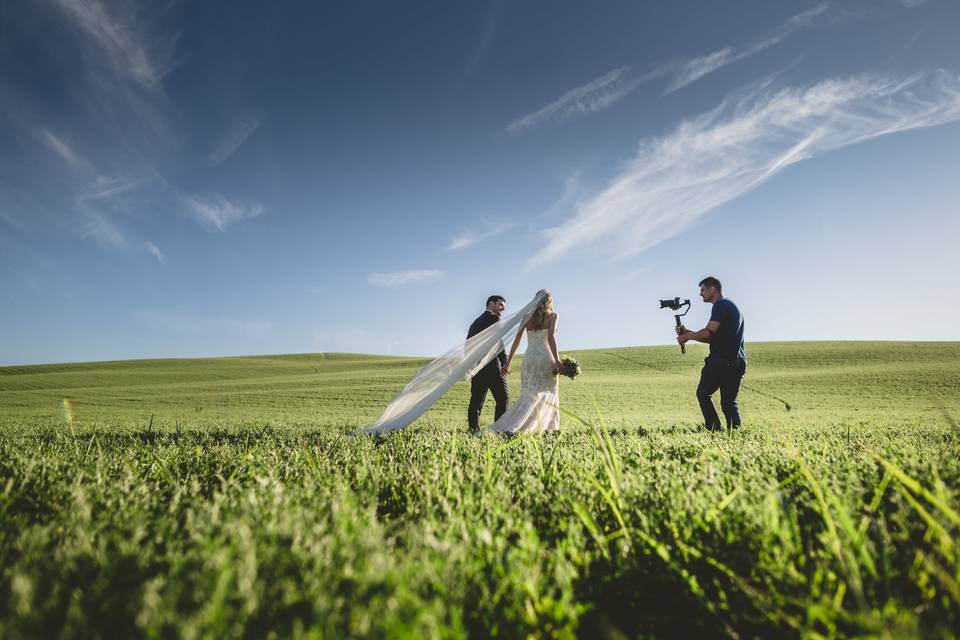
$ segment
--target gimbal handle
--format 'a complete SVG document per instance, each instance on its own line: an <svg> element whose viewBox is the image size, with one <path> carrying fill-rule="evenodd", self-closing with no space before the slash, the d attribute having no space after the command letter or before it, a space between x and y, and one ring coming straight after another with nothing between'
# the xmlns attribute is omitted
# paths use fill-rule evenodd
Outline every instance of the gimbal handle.
<svg viewBox="0 0 960 640"><path fill-rule="evenodd" d="M676 325L678 327L680 327L682 323L680 319L682 315L675 315ZM685 344L680 344L681 353L684 354L686 353L685 346Z"/></svg>

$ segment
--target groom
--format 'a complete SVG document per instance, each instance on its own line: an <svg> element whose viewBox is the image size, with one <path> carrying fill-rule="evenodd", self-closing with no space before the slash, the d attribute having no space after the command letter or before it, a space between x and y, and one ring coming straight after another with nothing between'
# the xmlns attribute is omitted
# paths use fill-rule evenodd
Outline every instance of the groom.
<svg viewBox="0 0 960 640"><path fill-rule="evenodd" d="M506 379L501 373L501 369L506 363L506 354L501 350L496 359L492 360L478 372L471 380L471 396L468 412L468 422L471 433L479 433L479 417L487 395L487 390L491 391L496 402L495 419L499 419L506 411L508 402L508 389ZM506 303L504 297L497 295L491 295L487 300L485 312L478 317L470 326L467 337L469 339L500 320L500 316L506 310Z"/></svg>

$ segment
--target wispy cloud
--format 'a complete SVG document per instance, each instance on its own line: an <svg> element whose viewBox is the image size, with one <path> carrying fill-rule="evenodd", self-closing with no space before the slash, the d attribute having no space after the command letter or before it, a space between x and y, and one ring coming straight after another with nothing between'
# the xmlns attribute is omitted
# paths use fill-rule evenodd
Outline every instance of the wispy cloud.
<svg viewBox="0 0 960 640"><path fill-rule="evenodd" d="M900 4L909 9L914 8L921 5L926 3L928 0L899 0Z"/></svg>
<svg viewBox="0 0 960 640"><path fill-rule="evenodd" d="M727 47L693 59L681 64L675 69L670 70L673 78L664 93L670 93L688 85L705 76L723 67L754 55L781 42L799 28L810 26L817 20L827 16L829 4L821 3L809 10L796 15L763 37L743 47Z"/></svg>
<svg viewBox="0 0 960 640"><path fill-rule="evenodd" d="M218 144L216 149L209 154L208 159L210 163L215 166L220 164L235 153L247 139L262 123L262 117L256 113L250 113L240 117L234 118Z"/></svg>
<svg viewBox="0 0 960 640"><path fill-rule="evenodd" d="M457 251L465 249L502 233L516 226L516 222L503 221L499 222L486 223L485 228L468 230L462 232L453 238L445 249L445 251Z"/></svg>
<svg viewBox="0 0 960 640"><path fill-rule="evenodd" d="M830 5L822 3L809 10L795 16L757 40L743 47L727 47L692 59L666 62L655 66L652 70L642 73L628 66L619 67L588 83L567 92L553 102L538 110L513 121L506 126L506 131L514 136L545 124L564 124L602 111L619 102L642 85L650 81L669 76L673 77L664 93L673 92L727 65L754 55L780 42L796 30L814 24L817 19L825 19Z"/></svg>
<svg viewBox="0 0 960 640"><path fill-rule="evenodd" d="M142 160L142 156L156 156L159 150L169 148L175 137L171 124L171 108L163 89L163 78L175 67L176 34L164 33L160 28L162 14L170 7L138 2L105 2L101 0L51 0L77 37L66 37L64 45L82 64L82 72L64 73L68 68L53 70L60 74L80 110L86 117L73 133L87 137L88 159L101 166L100 172L112 172Z"/></svg>
<svg viewBox="0 0 960 640"><path fill-rule="evenodd" d="M212 231L221 232L225 231L228 226L239 221L256 217L262 214L265 210L264 206L257 202L250 204L237 203L217 194L209 198L205 198L192 195L183 197L183 201L189 213L203 226Z"/></svg>
<svg viewBox="0 0 960 640"><path fill-rule="evenodd" d="M156 176L155 166L172 165L169 156L175 137L169 126L172 108L163 92L162 78L172 68L175 37L164 37L158 27L165 8L140 2L108 2L104 0L54 0L38 3L20 3L24 19L13 20L6 36L15 48L30 47L39 69L30 75L16 74L0 79L0 133L21 143L0 149L0 163L20 168L16 186L36 194L34 212L23 208L16 216L43 215L107 249L143 250L145 239L138 239L129 222L149 215L146 203L174 198L175 192ZM57 87L57 92L46 91L43 87ZM37 31L48 35L38 40ZM10 189L8 180L0 188Z"/></svg>
<svg viewBox="0 0 960 640"><path fill-rule="evenodd" d="M369 285L393 288L409 285L436 281L443 277L443 272L438 270L411 270L409 271L399 271L383 273L372 273L367 276L367 281Z"/></svg>
<svg viewBox="0 0 960 640"><path fill-rule="evenodd" d="M552 203L542 215L545 217L554 217L569 214L571 209L574 205L581 188L581 182L580 173L576 172L568 176L564 181L564 187L563 192L559 198Z"/></svg>
<svg viewBox="0 0 960 640"><path fill-rule="evenodd" d="M128 250L140 244L128 239L128 234L116 222L119 217L127 217L140 215L136 210L141 208L143 194L139 192L149 185L163 181L151 173L144 174L113 176L96 176L81 187L73 199L73 203L80 215L81 220L80 233L81 237L92 239L105 248Z"/></svg>
<svg viewBox="0 0 960 640"><path fill-rule="evenodd" d="M792 164L843 147L888 134L960 120L960 79L955 72L939 71L902 78L867 76L827 80L808 87L775 89L768 81L731 96L714 110L682 123L666 136L644 142L636 156L605 190L580 204L574 217L547 232L545 246L530 260L531 264L545 263L575 249L606 240L620 256L639 253L692 227L713 209L751 191Z"/></svg>
<svg viewBox="0 0 960 640"><path fill-rule="evenodd" d="M170 42L156 43L151 46L145 42L144 26L129 9L123 19L111 14L100 0L54 0L74 22L102 51L118 73L129 76L144 86L153 89L159 87L161 80L173 67L170 55Z"/></svg>
<svg viewBox="0 0 960 640"><path fill-rule="evenodd" d="M621 66L590 82L566 92L555 101L536 111L526 115L508 124L505 129L509 134L517 135L542 124L549 123L561 124L581 118L606 109L623 99L641 84L655 77L654 73L635 77L633 72L629 66ZM666 70L659 74L664 75Z"/></svg>
<svg viewBox="0 0 960 640"><path fill-rule="evenodd" d="M116 226L101 212L84 207L81 211L81 218L80 233L81 237L93 239L102 246L118 249L129 248L129 242L121 230Z"/></svg>
<svg viewBox="0 0 960 640"><path fill-rule="evenodd" d="M507 5L506 0L494 0L484 5L477 6L486 6L487 10L478 40L466 63L463 74L464 78L469 77L479 66L485 57L498 31Z"/></svg>
<svg viewBox="0 0 960 640"><path fill-rule="evenodd" d="M52 150L66 162L72 169L82 169L86 168L87 164L83 159L79 157L67 143L48 129L41 129L39 132L40 137L48 146Z"/></svg>
<svg viewBox="0 0 960 640"><path fill-rule="evenodd" d="M152 241L147 241L145 245L147 252L155 258L161 265L165 265L167 261L166 257L156 245Z"/></svg>
<svg viewBox="0 0 960 640"><path fill-rule="evenodd" d="M161 177L153 171L115 175L98 175L81 187L76 197L77 202L88 205L104 202L112 201L119 206L124 196L149 186L156 185L166 186Z"/></svg>

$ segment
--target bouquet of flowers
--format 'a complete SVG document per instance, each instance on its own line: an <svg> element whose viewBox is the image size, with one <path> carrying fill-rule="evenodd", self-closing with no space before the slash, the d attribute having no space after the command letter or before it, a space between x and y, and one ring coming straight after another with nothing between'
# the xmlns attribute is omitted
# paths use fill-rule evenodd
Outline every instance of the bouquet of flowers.
<svg viewBox="0 0 960 640"><path fill-rule="evenodd" d="M581 364L574 358L567 356L561 357L560 370L559 374L573 379L581 373Z"/></svg>

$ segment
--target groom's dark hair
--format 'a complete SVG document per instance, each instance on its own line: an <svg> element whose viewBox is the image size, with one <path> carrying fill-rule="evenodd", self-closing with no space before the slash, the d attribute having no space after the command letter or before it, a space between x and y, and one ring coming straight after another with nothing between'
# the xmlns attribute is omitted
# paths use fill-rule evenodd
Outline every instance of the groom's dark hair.
<svg viewBox="0 0 960 640"><path fill-rule="evenodd" d="M488 306L492 303L497 302L506 302L504 297L499 295L492 295L488 297L486 302L486 306Z"/></svg>

